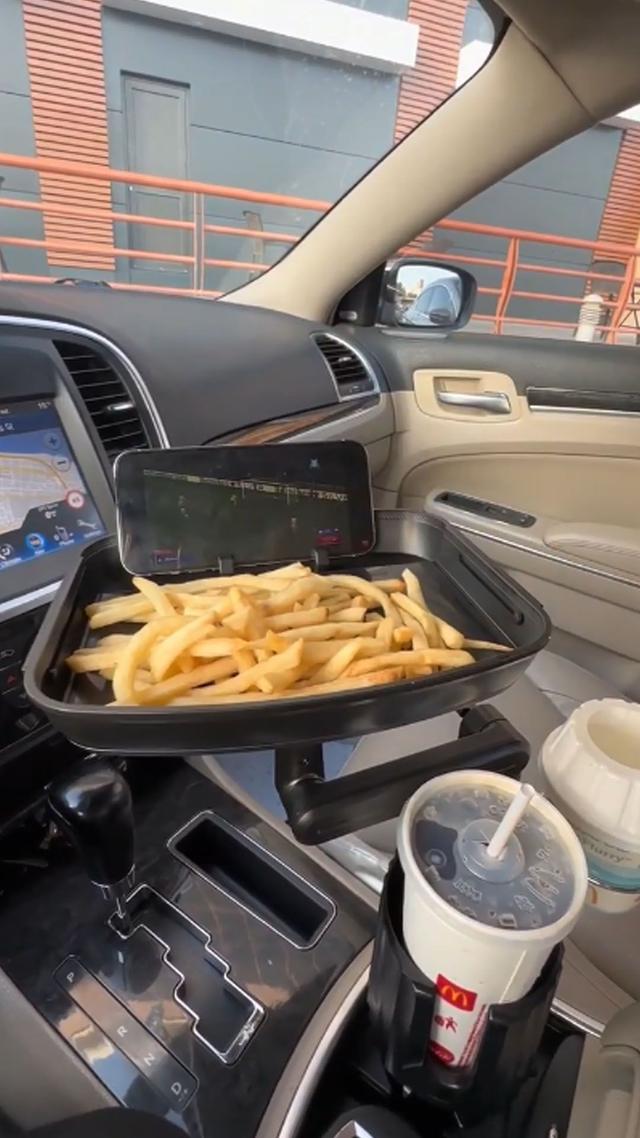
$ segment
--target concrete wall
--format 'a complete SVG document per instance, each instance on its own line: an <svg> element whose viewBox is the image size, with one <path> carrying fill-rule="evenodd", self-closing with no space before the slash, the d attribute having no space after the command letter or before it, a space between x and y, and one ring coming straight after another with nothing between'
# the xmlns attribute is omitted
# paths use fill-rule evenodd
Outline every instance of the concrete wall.
<svg viewBox="0 0 640 1138"><path fill-rule="evenodd" d="M485 42L490 43L493 38L493 25L490 18L477 0L469 0L465 18L465 25L463 35L463 46L467 43L473 40L479 40Z"/></svg>
<svg viewBox="0 0 640 1138"><path fill-rule="evenodd" d="M336 0L336 2L368 11L401 19L405 19L407 15L409 0Z"/></svg>
<svg viewBox="0 0 640 1138"><path fill-rule="evenodd" d="M188 177L206 182L324 200L335 201L392 144L398 85L398 77L226 37L106 8L104 14L104 47L112 165L119 167L126 165L125 123L123 109L123 75L130 74L183 85L188 89ZM209 198L206 205L208 222L244 225L243 209L259 211L264 227L299 235L319 216L315 213ZM250 260L253 246L248 240L209 236L207 247L208 256ZM246 273L210 270L207 279L208 288L230 288L246 279ZM134 279L157 279L157 270L135 270ZM267 245L267 260L276 258L283 249ZM378 0L377 8L398 9L393 0ZM116 188L117 202L125 205L125 189Z"/></svg>
<svg viewBox="0 0 640 1138"><path fill-rule="evenodd" d="M471 200L451 216L456 219L590 240L597 238L601 219L622 133L615 127L597 126L564 143ZM455 261L456 254L505 258L506 241L494 237L463 234L435 229L437 244ZM580 249L570 250L523 241L519 258L525 262L563 268L587 267L591 261L591 253ZM581 297L584 291L584 278L520 271L516 280L517 290ZM507 310L511 316L566 321L577 321L578 304L551 303L515 298ZM498 269L468 265L482 286L500 287L502 273ZM495 297L478 297L477 312L495 311Z"/></svg>
<svg viewBox="0 0 640 1138"><path fill-rule="evenodd" d="M0 151L31 156L35 154L35 142L33 132L21 0L0 0ZM0 207L0 234L40 239L44 237L41 217L38 213ZM0 196L33 201L39 197L37 176L29 171L0 168L0 176L4 175ZM40 250L18 249L0 244L3 258L8 270L37 274L46 273L46 259Z"/></svg>

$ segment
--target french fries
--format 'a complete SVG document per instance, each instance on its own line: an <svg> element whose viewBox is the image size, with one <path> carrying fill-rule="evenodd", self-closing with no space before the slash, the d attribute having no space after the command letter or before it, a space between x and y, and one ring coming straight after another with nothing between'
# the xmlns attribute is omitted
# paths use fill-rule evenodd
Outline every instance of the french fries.
<svg viewBox="0 0 640 1138"><path fill-rule="evenodd" d="M508 646L491 642L481 640L469 639L465 638L463 642L463 646L465 649L482 651L505 652L512 651Z"/></svg>
<svg viewBox="0 0 640 1138"><path fill-rule="evenodd" d="M418 577L407 568L400 578L372 581L350 574L316 574L308 567L297 563L264 573L200 579L164 585L142 578L133 578L135 593L90 604L86 611L90 631L108 630L91 646L80 647L66 662L75 674L96 673L112 684L113 704L145 707L215 705L322 696L408 680L418 680L441 670L468 666L475 661L470 651L508 652L510 647L468 637L429 609ZM128 625L128 632L114 626Z"/></svg>
<svg viewBox="0 0 640 1138"><path fill-rule="evenodd" d="M359 651L359 640L352 640L346 642L329 660L314 673L314 683L330 682L336 680L343 674L355 658ZM373 667L366 671L376 671Z"/></svg>
<svg viewBox="0 0 640 1138"><path fill-rule="evenodd" d="M299 628L314 625L327 619L328 611L326 607L317 607L288 612L265 618L266 627L276 631Z"/></svg>
<svg viewBox="0 0 640 1138"><path fill-rule="evenodd" d="M420 651L409 650L385 653L351 664L346 672L348 676L358 676L372 672L384 667L392 667L397 665L418 667L429 666L452 667L462 667L474 663L473 658L470 653L461 650L455 652L444 649L428 649Z"/></svg>
<svg viewBox="0 0 640 1138"><path fill-rule="evenodd" d="M127 701L135 692L135 683L137 670L144 666L155 643L162 633L172 633L175 629L175 618L170 617L151 621L134 634L120 656L115 665L113 681L113 691L117 701Z"/></svg>
<svg viewBox="0 0 640 1138"><path fill-rule="evenodd" d="M183 624L165 638L156 642L150 652L149 659L150 669L153 679L158 682L166 677L172 664L193 644L204 637L207 629L212 624L209 615L205 614Z"/></svg>
<svg viewBox="0 0 640 1138"><path fill-rule="evenodd" d="M155 611L160 615L169 616L174 615L175 611L169 594L165 593L161 587L153 581L143 578L135 577L132 582L136 587L150 602Z"/></svg>
<svg viewBox="0 0 640 1138"><path fill-rule="evenodd" d="M348 690L387 684L402 679L402 669L389 668L362 677L342 679L328 683L312 684L305 686L297 686L286 691L279 692L275 698L284 699L320 696L329 695ZM246 692L242 695L219 695L207 688L195 693L190 697L179 698L172 702L178 705L215 704L221 705L243 701L252 702L273 699L273 695L257 691Z"/></svg>

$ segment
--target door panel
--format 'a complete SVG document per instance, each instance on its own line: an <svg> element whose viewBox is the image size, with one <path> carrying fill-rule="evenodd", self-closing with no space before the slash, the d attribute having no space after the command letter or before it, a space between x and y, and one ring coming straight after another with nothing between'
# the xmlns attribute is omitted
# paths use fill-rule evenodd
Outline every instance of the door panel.
<svg viewBox="0 0 640 1138"><path fill-rule="evenodd" d="M547 528L544 537L545 545L549 548L570 554L587 562L599 564L623 574L636 576L640 575L640 529L603 523L602 525L570 522Z"/></svg>
<svg viewBox="0 0 640 1138"><path fill-rule="evenodd" d="M455 525L459 525L488 555L501 564L544 604L556 628L581 640L591 642L630 660L640 661L639 641L640 633L640 578L618 573L548 549L535 529L519 532L516 544L509 527L486 523L470 528L450 511L428 501L427 509ZM577 662L590 667L582 646L573 656Z"/></svg>
<svg viewBox="0 0 640 1138"><path fill-rule="evenodd" d="M520 399L514 383L510 376L503 373L477 371L461 369L420 369L413 374L413 386L417 407L423 414L455 422L463 423L476 420L498 418L501 424L517 420L521 416Z"/></svg>
<svg viewBox="0 0 640 1138"><path fill-rule="evenodd" d="M521 453L497 452L470 455L463 453L455 457L418 463L400 482L400 492L403 499L424 499L438 490L452 490L464 492L534 514L538 518L547 520L547 526L556 529L556 522L561 521L600 525L611 524L624 527L632 521L637 507L640 475L640 448L636 458L618 458L597 452L589 454L553 453L524 449ZM523 448L528 447L528 441L523 439ZM595 463L597 467L597 479L593 468ZM636 429L640 435L640 421Z"/></svg>
<svg viewBox="0 0 640 1138"><path fill-rule="evenodd" d="M396 426L389 462L376 476L377 502L430 510L468 532L488 554L507 568L545 604L555 627L563 633L563 651L588 668L625 678L631 694L637 694L640 656L640 506L640 353L639 349L465 334L439 341L430 337L370 330L362 340L384 366L392 389ZM534 525L511 524L494 511L468 512L438 500L442 491L453 491L534 516Z"/></svg>

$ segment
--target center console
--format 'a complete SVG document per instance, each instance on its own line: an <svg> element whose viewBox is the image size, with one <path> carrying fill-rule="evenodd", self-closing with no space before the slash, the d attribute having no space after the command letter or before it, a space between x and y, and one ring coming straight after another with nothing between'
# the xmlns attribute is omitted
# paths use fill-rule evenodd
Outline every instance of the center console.
<svg viewBox="0 0 640 1138"><path fill-rule="evenodd" d="M179 760L150 760L127 767L127 780L113 764L90 760L62 777L50 792L49 809L60 824L54 840L43 832L38 865L21 875L14 890L7 881L0 921L0 966L121 1103L168 1118L193 1135L254 1135L304 1034L338 980L372 940L376 913L312 859L206 778ZM135 883L130 890L132 835L135 823Z"/></svg>
<svg viewBox="0 0 640 1138"><path fill-rule="evenodd" d="M3 901L0 911L0 967L119 1104L162 1118L194 1136L317 1138L347 1129L350 1135L361 1133L363 1108L374 1138L391 1123L405 1134L453 1135L463 1120L465 1135L526 1135L522 1120L531 1112L552 1126L564 1136L582 1050L582 1036L548 1015L560 959L555 957L528 1001L509 1008L487 1035L493 1051L481 1069L483 1095L469 1092L478 1072L442 1076L435 1064L427 1065L429 989L402 961L392 914L397 908L397 866L391 871L380 918L371 902L338 877L322 854L309 853L192 765L176 758L106 759L88 756L57 776L40 806L29 812L0 849ZM326 801L311 804L311 826L326 827ZM548 1095L560 1071L563 1094ZM501 1096L492 1091L493 1073L499 1074ZM374 939L374 968L368 981Z"/></svg>

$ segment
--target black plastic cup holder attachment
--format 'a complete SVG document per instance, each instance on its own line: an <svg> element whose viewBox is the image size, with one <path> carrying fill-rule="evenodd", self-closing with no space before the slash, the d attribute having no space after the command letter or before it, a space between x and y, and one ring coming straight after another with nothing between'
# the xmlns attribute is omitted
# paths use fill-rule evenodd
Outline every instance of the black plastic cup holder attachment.
<svg viewBox="0 0 640 1138"><path fill-rule="evenodd" d="M449 1067L437 1060L429 1051L430 1028L437 994L435 986L418 969L404 947L402 936L402 913L404 874L396 858L389 868L382 895L368 993L369 1014L374 1035L386 1071L391 1080L417 1097L443 1109L453 1111L466 1120L480 1118L493 1112L512 1097L527 1078L540 1045L561 971L563 945L554 949L530 992L518 1001L490 1006L481 1045L472 1064L464 1067Z"/></svg>

